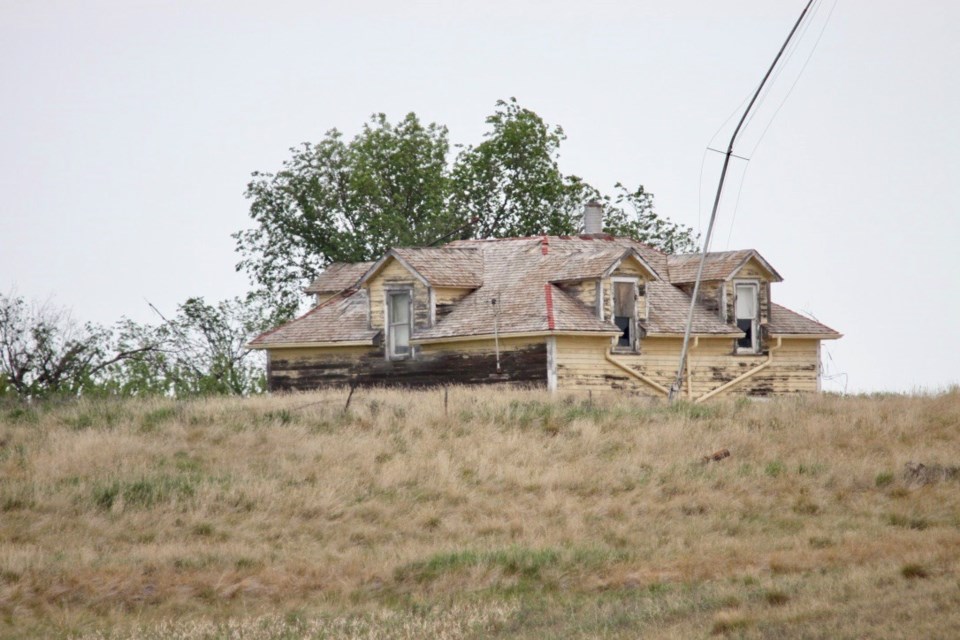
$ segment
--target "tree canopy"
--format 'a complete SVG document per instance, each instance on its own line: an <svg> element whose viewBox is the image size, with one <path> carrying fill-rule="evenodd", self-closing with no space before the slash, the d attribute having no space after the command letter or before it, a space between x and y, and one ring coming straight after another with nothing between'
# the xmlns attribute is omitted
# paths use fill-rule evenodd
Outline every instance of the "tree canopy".
<svg viewBox="0 0 960 640"><path fill-rule="evenodd" d="M236 269L247 272L255 289L251 294L272 308L276 321L290 317L300 307L302 287L328 264L336 261L351 262L376 259L391 247L430 245L448 237L479 238L574 234L580 229L582 205L593 197L605 203L605 232L633 237L671 253L696 249L693 231L661 217L653 209L653 196L640 185L633 189L617 184L612 195L604 194L577 176L564 174L559 167L559 148L565 137L561 127L548 125L539 115L511 100L498 102L494 113L487 118L488 131L477 145L461 147L452 159L447 127L432 123L424 125L413 112L394 125L382 114L374 115L350 141L334 128L318 142L299 145L276 173L254 173L246 191L254 227L233 234L241 258Z"/></svg>

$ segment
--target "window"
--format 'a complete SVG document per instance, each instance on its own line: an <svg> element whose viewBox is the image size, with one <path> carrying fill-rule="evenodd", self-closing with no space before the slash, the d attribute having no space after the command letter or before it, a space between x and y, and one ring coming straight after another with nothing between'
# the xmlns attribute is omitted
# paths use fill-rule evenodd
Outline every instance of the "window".
<svg viewBox="0 0 960 640"><path fill-rule="evenodd" d="M391 358L405 357L410 354L411 316L411 294L409 290L391 291L387 293L387 345L388 353Z"/></svg>
<svg viewBox="0 0 960 640"><path fill-rule="evenodd" d="M613 293L613 321L622 332L618 339L616 347L622 349L636 349L636 335L637 328L636 319L637 281L632 279L614 279L612 283Z"/></svg>
<svg viewBox="0 0 960 640"><path fill-rule="evenodd" d="M758 314L759 308L758 297L759 285L755 283L735 283L735 298L734 302L736 323L737 327L745 333L744 337L737 340L737 350L743 352L757 352L758 348Z"/></svg>

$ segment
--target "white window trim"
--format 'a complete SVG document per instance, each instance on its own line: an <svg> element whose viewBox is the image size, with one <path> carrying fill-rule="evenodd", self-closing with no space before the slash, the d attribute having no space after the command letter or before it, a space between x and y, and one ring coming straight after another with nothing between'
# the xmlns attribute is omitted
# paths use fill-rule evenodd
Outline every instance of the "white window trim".
<svg viewBox="0 0 960 640"><path fill-rule="evenodd" d="M751 334L752 344L750 347L740 347L738 343L739 339L735 339L735 354L759 354L761 345L759 336L760 324L759 320L761 299L760 292L761 283L759 279L733 279L733 321L735 325L737 321L737 289L738 285L754 285L756 293L755 315L752 321L753 322Z"/></svg>
<svg viewBox="0 0 960 640"><path fill-rule="evenodd" d="M414 288L411 286L394 286L390 287L384 287L384 352L386 360L395 360L412 359L413 355L413 345L412 345L414 322ZM397 354L393 352L393 345L390 340L390 297L394 294L402 294L404 293L409 296L409 309L408 313L409 321L409 328L408 353L404 354Z"/></svg>
<svg viewBox="0 0 960 640"><path fill-rule="evenodd" d="M638 327L639 314L637 313L636 304L638 295L640 278L635 276L611 276L611 321L615 316L615 299L616 283L621 282L632 283L634 292L634 311L633 322L631 328L631 334L632 344L628 347L623 347L618 344L619 338L614 339L613 349L622 353L634 353L639 350Z"/></svg>

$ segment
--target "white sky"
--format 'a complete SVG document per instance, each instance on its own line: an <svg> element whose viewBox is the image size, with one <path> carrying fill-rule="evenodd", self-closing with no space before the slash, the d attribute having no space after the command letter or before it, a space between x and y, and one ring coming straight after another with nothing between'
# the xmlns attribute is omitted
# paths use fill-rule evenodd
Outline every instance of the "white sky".
<svg viewBox="0 0 960 640"><path fill-rule="evenodd" d="M0 290L69 305L78 319L110 323L122 316L154 321L145 297L170 314L188 296L203 295L210 301L246 292L246 278L234 272L233 231L249 226L244 189L252 170L276 171L291 147L336 127L352 136L372 112L384 112L394 121L409 111L449 126L452 142L478 143L496 100L512 96L567 132L560 167L608 191L617 180L653 191L660 214L705 229L721 156L703 151L720 126L755 87L803 6L803 0L706 0L595 2L186 2L0 1ZM840 0L807 67L762 140L762 134L812 49L835 0L823 3L737 150L752 157L744 182L744 162L735 164L712 249L756 248L784 275L773 300L817 317L846 336L828 345L830 371L849 374L849 391L936 389L960 382L960 276L958 202L960 164L959 2ZM725 147L731 124L712 144ZM842 378L825 387L841 391Z"/></svg>

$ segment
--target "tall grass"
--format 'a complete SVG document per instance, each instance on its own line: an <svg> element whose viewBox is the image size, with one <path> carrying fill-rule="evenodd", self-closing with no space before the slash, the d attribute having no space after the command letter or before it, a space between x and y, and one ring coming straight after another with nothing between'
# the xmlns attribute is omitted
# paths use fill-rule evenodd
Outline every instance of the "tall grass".
<svg viewBox="0 0 960 640"><path fill-rule="evenodd" d="M529 391L451 389L447 408L441 392L358 391L345 412L346 393L336 391L249 399L85 401L55 406L0 405L0 635L5 637L184 638L391 637L613 637L659 636L946 637L960 625L960 481L907 482L902 472L907 461L953 468L960 463L960 391L917 397L818 397L669 407L615 394L591 399ZM731 457L704 464L703 456L728 448Z"/></svg>

